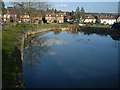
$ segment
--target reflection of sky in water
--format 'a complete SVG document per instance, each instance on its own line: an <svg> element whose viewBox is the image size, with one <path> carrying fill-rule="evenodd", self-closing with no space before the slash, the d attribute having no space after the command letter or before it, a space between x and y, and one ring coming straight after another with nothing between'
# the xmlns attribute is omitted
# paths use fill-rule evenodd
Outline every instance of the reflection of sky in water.
<svg viewBox="0 0 120 90"><path fill-rule="evenodd" d="M38 39L35 39L35 43L40 44L40 46L51 46L56 44L57 45L65 44L68 43L64 41L59 39L54 38L50 38L42 37Z"/></svg>
<svg viewBox="0 0 120 90"><path fill-rule="evenodd" d="M25 49L24 64L24 70L26 87L30 87L28 88L35 87L85 87L115 87L117 86L117 82L118 76L117 78L118 72L117 74L118 68L117 48L115 47L116 41L112 40L109 36L102 36L94 34L90 35L85 35L80 33L76 34L71 34L67 32L61 32L60 34L54 35L53 31L48 33L43 35L36 38L36 40L39 40L44 37L48 37L41 43L45 43L47 40L47 45L45 46L33 45L29 48Z"/></svg>

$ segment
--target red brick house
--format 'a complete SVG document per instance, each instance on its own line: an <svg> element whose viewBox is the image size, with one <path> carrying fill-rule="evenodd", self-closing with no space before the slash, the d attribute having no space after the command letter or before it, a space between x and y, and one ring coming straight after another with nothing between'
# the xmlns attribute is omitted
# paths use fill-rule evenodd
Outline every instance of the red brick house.
<svg viewBox="0 0 120 90"><path fill-rule="evenodd" d="M45 17L45 18L47 21L47 23L64 23L64 18L66 14L67 13L49 13L51 14L47 14Z"/></svg>

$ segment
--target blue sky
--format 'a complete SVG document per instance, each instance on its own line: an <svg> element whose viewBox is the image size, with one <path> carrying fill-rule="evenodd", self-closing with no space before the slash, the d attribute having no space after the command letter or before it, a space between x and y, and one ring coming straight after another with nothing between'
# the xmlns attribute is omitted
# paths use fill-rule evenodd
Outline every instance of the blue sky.
<svg viewBox="0 0 120 90"><path fill-rule="evenodd" d="M84 8L86 12L99 13L117 13L118 11L118 0L114 0L116 1L113 0L112 2L82 2L79 0L74 0L74 2L72 1L69 2L69 0L66 2L64 2L65 0L64 1L62 0L63 2L60 2L61 0L58 1L56 0L56 2L52 2L54 1L52 0L53 1L49 0L46 2L50 3L51 7L52 8L56 8L57 10L68 11L75 11L78 6L81 8L81 7L85 7ZM10 0L6 0L8 1L10 1ZM9 6L8 3L7 6ZM3 0L5 1L7 1L5 0Z"/></svg>
<svg viewBox="0 0 120 90"><path fill-rule="evenodd" d="M51 2L50 5L51 3L51 7L56 8L58 10L69 11L73 11L71 10L75 11L77 9L75 8L79 6L81 9L81 7L85 7L84 8L86 12L101 13L117 13L118 11L118 3L116 2Z"/></svg>

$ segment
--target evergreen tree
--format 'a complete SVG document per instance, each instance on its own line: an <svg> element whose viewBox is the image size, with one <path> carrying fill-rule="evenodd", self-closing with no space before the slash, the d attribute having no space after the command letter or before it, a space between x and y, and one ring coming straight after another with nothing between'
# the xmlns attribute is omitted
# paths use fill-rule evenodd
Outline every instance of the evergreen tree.
<svg viewBox="0 0 120 90"><path fill-rule="evenodd" d="M95 22L96 24L97 22L97 24L101 22L99 17L97 16L95 16L96 21Z"/></svg>
<svg viewBox="0 0 120 90"><path fill-rule="evenodd" d="M54 12L57 13L57 10L55 8Z"/></svg>
<svg viewBox="0 0 120 90"><path fill-rule="evenodd" d="M4 2L1 2L0 0L0 12L2 12L2 14L5 14L7 10L6 10Z"/></svg>
<svg viewBox="0 0 120 90"><path fill-rule="evenodd" d="M75 20L78 24L80 21L80 8L78 7L76 9L75 16Z"/></svg>
<svg viewBox="0 0 120 90"><path fill-rule="evenodd" d="M82 20L79 21L84 22L85 18L85 11L83 7L81 9L81 15L80 19Z"/></svg>
<svg viewBox="0 0 120 90"><path fill-rule="evenodd" d="M77 14L78 13L80 12L80 8L78 6L76 9Z"/></svg>

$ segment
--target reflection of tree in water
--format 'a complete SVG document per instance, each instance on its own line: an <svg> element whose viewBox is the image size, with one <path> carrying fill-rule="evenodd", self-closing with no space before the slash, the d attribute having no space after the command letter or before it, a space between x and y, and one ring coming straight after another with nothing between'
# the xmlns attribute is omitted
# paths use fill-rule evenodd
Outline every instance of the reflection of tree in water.
<svg viewBox="0 0 120 90"><path fill-rule="evenodd" d="M69 32L71 34L74 39L75 39L79 36L78 35L79 32L74 29Z"/></svg>
<svg viewBox="0 0 120 90"><path fill-rule="evenodd" d="M49 54L50 55L54 55L57 53L55 52L50 52L49 49L50 51L50 46L57 45L66 44L67 42L57 38L52 38L41 36L43 37L39 37L32 39L34 38L30 38L30 40L26 41L27 43L26 48L24 52L24 58L25 60L29 60L30 61L26 61L29 66L30 67L34 67L32 66L36 64L34 63L42 63L40 61L40 57L41 59L44 55Z"/></svg>
<svg viewBox="0 0 120 90"><path fill-rule="evenodd" d="M42 63L40 62L40 58L42 58L42 56L43 56L47 53L50 48L51 47L43 47L39 45L39 42L45 42L43 41L46 39L42 38L44 39L39 39L39 41L38 43L34 43L34 40L29 40L29 44L28 42L29 46L28 44L27 47L24 52L24 60L28 60L24 62L27 62L26 66L27 65L29 66L27 67L33 68L36 63L40 63L38 64Z"/></svg>
<svg viewBox="0 0 120 90"><path fill-rule="evenodd" d="M110 35L113 40L117 40L120 41L120 30L118 29L112 29L115 31L112 31Z"/></svg>
<svg viewBox="0 0 120 90"><path fill-rule="evenodd" d="M56 35L61 33L61 30L56 30L58 29L54 30L53 31L55 35Z"/></svg>
<svg viewBox="0 0 120 90"><path fill-rule="evenodd" d="M110 35L111 36L113 40L120 40L120 30L116 29L106 28L97 28L99 27L94 28L90 27L83 27L85 28L81 28L80 27L79 32L83 32L81 33L88 35L94 34L108 36L106 35Z"/></svg>

